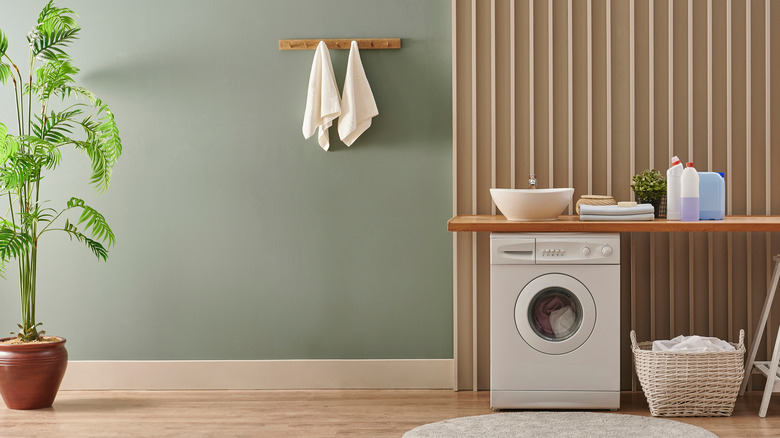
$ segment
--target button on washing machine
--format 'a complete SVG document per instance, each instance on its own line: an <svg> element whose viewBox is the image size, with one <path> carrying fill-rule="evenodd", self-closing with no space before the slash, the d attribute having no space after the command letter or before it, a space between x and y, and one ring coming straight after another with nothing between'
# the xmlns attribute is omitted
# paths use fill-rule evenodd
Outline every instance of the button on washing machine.
<svg viewBox="0 0 780 438"><path fill-rule="evenodd" d="M603 245L601 252L603 256L609 256L613 254L613 248L609 245L605 245L604 247Z"/></svg>
<svg viewBox="0 0 780 438"><path fill-rule="evenodd" d="M582 255L585 256L589 256L591 251L589 247L586 246L582 248Z"/></svg>

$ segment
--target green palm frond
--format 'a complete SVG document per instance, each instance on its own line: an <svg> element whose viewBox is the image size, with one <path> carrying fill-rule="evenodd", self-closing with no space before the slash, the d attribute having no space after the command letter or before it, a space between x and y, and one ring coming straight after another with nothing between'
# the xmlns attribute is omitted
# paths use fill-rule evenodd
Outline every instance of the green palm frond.
<svg viewBox="0 0 780 438"><path fill-rule="evenodd" d="M4 272L6 262L18 257L33 247L33 240L31 236L25 233L21 233L12 228L7 226L7 222L0 230L0 276Z"/></svg>
<svg viewBox="0 0 780 438"><path fill-rule="evenodd" d="M73 82L73 76L79 72L79 69L74 66L67 60L57 60L48 62L35 71L36 79L36 87L34 87L37 92L41 101L46 101L53 95L62 95L63 91L63 87ZM33 87L27 87L32 89Z"/></svg>
<svg viewBox="0 0 780 438"><path fill-rule="evenodd" d="M64 60L69 59L69 55L65 52L65 48L78 37L79 27L73 29L53 30L50 32L42 32L35 41L33 45L33 50L32 55L37 58L52 61Z"/></svg>
<svg viewBox="0 0 780 438"><path fill-rule="evenodd" d="M77 15L74 11L68 8L60 8L55 6L53 0L50 0L47 5L44 6L39 15L38 20L38 26L48 29L69 29L78 27L73 16L71 15Z"/></svg>
<svg viewBox="0 0 780 438"><path fill-rule="evenodd" d="M71 97L73 95L83 97L87 97L93 105L97 99L94 93L89 90L85 88L72 85L64 84L59 90L63 99Z"/></svg>
<svg viewBox="0 0 780 438"><path fill-rule="evenodd" d="M47 141L56 145L71 143L70 137L73 133L73 118L83 113L80 109L69 109L69 110L58 112L52 111L50 115L44 119L36 115L36 122L32 128L36 137Z"/></svg>
<svg viewBox="0 0 780 438"><path fill-rule="evenodd" d="M45 139L34 136L21 136L22 141L29 147L26 153L26 158L39 173L42 168L52 169L56 167L60 164L62 156L58 148L61 143L54 143Z"/></svg>
<svg viewBox="0 0 780 438"><path fill-rule="evenodd" d="M86 222L85 229L91 229L91 236L102 241L108 241L108 248L115 244L115 237L111 229L105 219L103 215L88 205L81 199L73 197L68 201L67 206L68 209L75 208L82 208L82 213L79 219L78 226Z"/></svg>
<svg viewBox="0 0 780 438"><path fill-rule="evenodd" d="M21 219L21 225L22 229L32 229L35 222L49 222L56 218L57 211L51 208L43 208L39 205L35 205L32 209L27 212L21 212L19 215Z"/></svg>
<svg viewBox="0 0 780 438"><path fill-rule="evenodd" d="M54 6L53 1L50 1L43 9L39 16L37 25L34 31L28 35L28 42L31 44L33 57L50 61L66 60L70 57L64 50L70 43L77 39L80 29L72 16L76 14L68 8L59 8Z"/></svg>
<svg viewBox="0 0 780 438"><path fill-rule="evenodd" d="M0 29L0 83L5 84L12 73L10 65L3 62L3 57L5 56L8 46L8 40L5 34Z"/></svg>
<svg viewBox="0 0 780 438"><path fill-rule="evenodd" d="M0 123L0 164L5 163L8 159L16 154L18 150L18 143L16 139L13 135L8 134L7 127L2 123Z"/></svg>
<svg viewBox="0 0 780 438"><path fill-rule="evenodd" d="M89 117L85 118L80 124L87 135L87 141L76 142L77 147L84 149L90 158L92 166L92 175L89 181L101 192L107 190L111 181L113 167L122 152L122 144L117 125L112 111L99 99L95 99L95 106L100 117L99 122L94 121Z"/></svg>
<svg viewBox="0 0 780 438"><path fill-rule="evenodd" d="M35 162L30 156L24 155L17 155L9 159L0 169L0 183L6 191L17 191L25 182L34 180L37 170Z"/></svg>
<svg viewBox="0 0 780 438"><path fill-rule="evenodd" d="M7 50L8 46L8 40L5 34L3 33L1 29L0 30L0 58L2 58L5 54Z"/></svg>
<svg viewBox="0 0 780 438"><path fill-rule="evenodd" d="M82 233L78 231L77 227L66 220L65 225L63 229L72 239L75 238L80 242L84 243L95 255L98 259L102 259L103 261L107 261L108 253L106 249L98 242L89 238Z"/></svg>
<svg viewBox="0 0 780 438"><path fill-rule="evenodd" d="M0 83L4 85L7 81L12 75L12 74L10 66L0 61Z"/></svg>

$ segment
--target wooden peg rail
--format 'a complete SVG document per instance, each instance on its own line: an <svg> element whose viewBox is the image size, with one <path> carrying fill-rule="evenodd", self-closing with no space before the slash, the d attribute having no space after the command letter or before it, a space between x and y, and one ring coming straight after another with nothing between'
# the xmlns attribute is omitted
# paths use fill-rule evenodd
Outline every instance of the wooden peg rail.
<svg viewBox="0 0 780 438"><path fill-rule="evenodd" d="M351 41L357 41L359 49L363 50L368 49L401 49L401 38L371 38L369 39L305 39L279 40L279 50L315 50L320 41L324 41L329 49L350 49Z"/></svg>

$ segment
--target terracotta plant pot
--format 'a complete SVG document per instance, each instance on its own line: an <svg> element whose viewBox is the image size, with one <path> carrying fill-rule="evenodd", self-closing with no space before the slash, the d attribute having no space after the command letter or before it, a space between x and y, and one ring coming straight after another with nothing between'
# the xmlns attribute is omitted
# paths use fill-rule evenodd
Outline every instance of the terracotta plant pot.
<svg viewBox="0 0 780 438"><path fill-rule="evenodd" d="M22 344L8 344L0 343L0 392L7 407L11 409L27 410L50 407L53 403L58 391L67 366L68 356L65 346L66 338L57 337L57 341L53 342ZM1 342L13 338L3 338Z"/></svg>

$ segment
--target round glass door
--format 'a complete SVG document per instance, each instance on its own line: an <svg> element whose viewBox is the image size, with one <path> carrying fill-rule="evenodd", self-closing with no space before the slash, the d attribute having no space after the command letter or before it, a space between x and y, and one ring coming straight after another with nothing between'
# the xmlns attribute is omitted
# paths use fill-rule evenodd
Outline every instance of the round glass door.
<svg viewBox="0 0 780 438"><path fill-rule="evenodd" d="M523 288L518 297L515 308L515 322L518 332L529 345L541 352L551 354L563 354L574 350L583 344L591 334L595 325L596 311L595 304L589 291L580 281L568 275L557 273L543 275L534 279Z"/></svg>

